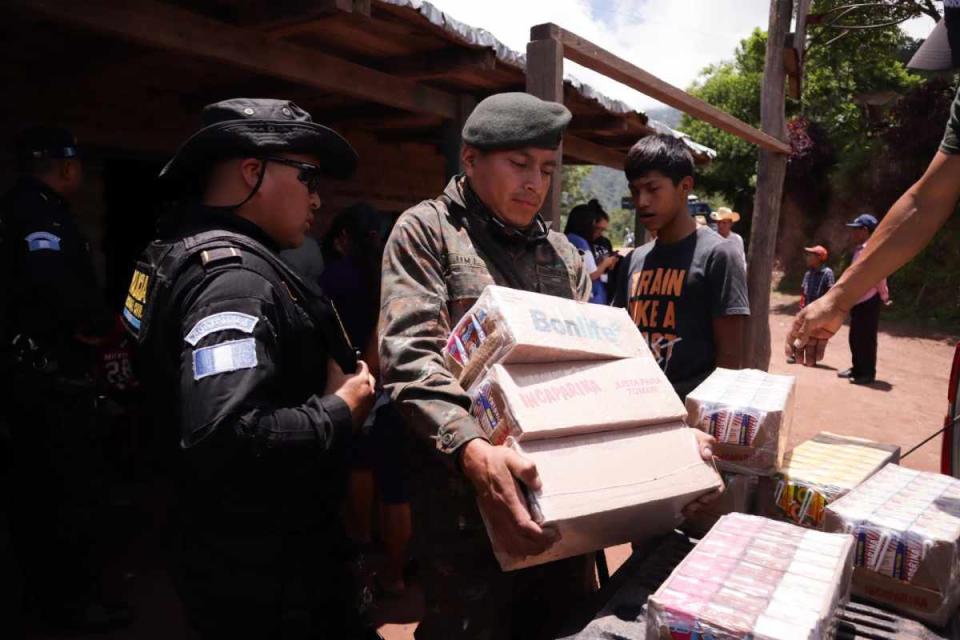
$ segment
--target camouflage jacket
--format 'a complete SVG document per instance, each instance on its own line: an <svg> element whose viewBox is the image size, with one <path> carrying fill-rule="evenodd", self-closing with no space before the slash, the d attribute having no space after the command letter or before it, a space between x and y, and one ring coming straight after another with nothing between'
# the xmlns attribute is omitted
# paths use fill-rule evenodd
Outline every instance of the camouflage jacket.
<svg viewBox="0 0 960 640"><path fill-rule="evenodd" d="M550 231L545 239L534 241L511 237L490 228L490 213L461 177L453 178L439 199L425 201L406 211L398 221L388 241L383 262L380 326L380 356L383 381L411 429L419 440L433 439L438 450L451 455L471 439L486 437L470 412L469 396L444 364L442 351L452 327L472 305L487 285L495 284L587 301L592 285L578 250L561 234ZM480 247L501 253L492 257ZM512 269L506 275L501 268L506 264Z"/></svg>

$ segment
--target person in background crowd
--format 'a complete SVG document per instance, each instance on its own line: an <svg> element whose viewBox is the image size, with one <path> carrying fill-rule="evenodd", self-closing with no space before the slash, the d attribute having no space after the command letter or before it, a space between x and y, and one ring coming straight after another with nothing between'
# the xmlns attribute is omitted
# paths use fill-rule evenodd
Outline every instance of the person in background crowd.
<svg viewBox="0 0 960 640"><path fill-rule="evenodd" d="M740 214L726 207L721 207L710 214L712 220L716 223L717 231L722 237L731 241L736 245L745 269L747 265L744 242L742 237L732 230L733 225L740 221Z"/></svg>
<svg viewBox="0 0 960 640"><path fill-rule="evenodd" d="M853 363L853 367L837 373L838 377L847 378L851 384L864 385L874 383L876 375L877 341L881 306L888 306L892 304L889 294L886 278L882 279L864 293L850 311L850 320L849 343ZM856 263L863 254L871 235L878 225L877 219L872 214L861 214L847 225L853 250L851 265Z"/></svg>
<svg viewBox="0 0 960 640"><path fill-rule="evenodd" d="M113 326L95 275L89 244L69 207L84 186L83 167L76 138L63 128L34 127L21 134L15 149L21 175L15 185L0 201L0 329L9 384L3 407L12 432L15 486L13 528L25 579L27 605L49 622L76 630L100 630L129 623L131 615L124 605L106 603L101 593L104 550L101 545L106 501L103 449L96 417L95 350Z"/></svg>
<svg viewBox="0 0 960 640"><path fill-rule="evenodd" d="M630 149L625 164L625 171L639 221L651 232L656 232L656 240L635 249L614 292L613 305L627 308L677 393L683 398L697 386L717 367L739 369L742 362L742 335L745 317L750 314L745 271L737 247L706 227L698 228L687 207L687 197L694 185L694 163L683 142L671 136L654 135L642 139Z"/></svg>
<svg viewBox="0 0 960 640"><path fill-rule="evenodd" d="M606 283L604 279L616 266L619 256L614 253L604 255L601 262L596 262L593 242L598 233L597 220L602 219L598 212L599 205L583 204L574 207L570 212L564 231L567 238L583 255L584 266L591 280L591 293L589 302L597 304L608 304Z"/></svg>
<svg viewBox="0 0 960 640"><path fill-rule="evenodd" d="M800 308L801 309L822 297L833 286L835 281L832 269L826 265L829 255L827 249L819 244L815 246L804 248L804 256L807 269L804 274L801 286ZM791 354L786 358L789 364L797 363L795 355Z"/></svg>
<svg viewBox="0 0 960 640"><path fill-rule="evenodd" d="M595 216L594 233L591 245L593 250L596 265L603 264L607 257L614 256L616 261L613 267L601 276L600 281L604 288L606 304L609 302L612 284L617 281L620 267L624 264L622 255L614 249L612 242L606 234L610 225L610 218L597 199L591 199L587 205L594 209Z"/></svg>
<svg viewBox="0 0 960 640"><path fill-rule="evenodd" d="M377 588L387 595L400 595L405 589L404 571L411 534L411 512L406 490L402 420L386 394L380 389L375 407L364 426L364 430L354 443L347 516L348 531L357 543L368 548L372 538L372 516L375 493L379 496L380 530L387 560L383 571L376 575ZM376 328L379 314L381 264L385 238L386 217L365 203L358 203L346 209L335 218L323 243L324 257L327 265L320 284L336 305L353 344L364 345L365 360L371 363L371 370L379 377Z"/></svg>

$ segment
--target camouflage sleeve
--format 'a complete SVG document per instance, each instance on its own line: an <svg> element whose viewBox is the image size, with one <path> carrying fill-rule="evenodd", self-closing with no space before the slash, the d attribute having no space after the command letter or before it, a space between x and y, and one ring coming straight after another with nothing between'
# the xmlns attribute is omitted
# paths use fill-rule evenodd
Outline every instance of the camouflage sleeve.
<svg viewBox="0 0 960 640"><path fill-rule="evenodd" d="M401 215L389 239L384 253L379 334L382 379L393 400L417 437L434 440L438 451L452 455L471 439L486 437L469 412L470 400L463 388L445 366L442 351L450 330L450 319L447 304L447 292L441 258L443 251L437 213L430 204Z"/></svg>
<svg viewBox="0 0 960 640"><path fill-rule="evenodd" d="M583 259L579 252L575 252L574 261L574 273L577 280L576 296L579 301L584 302L588 302L592 293L592 281L584 265Z"/></svg>

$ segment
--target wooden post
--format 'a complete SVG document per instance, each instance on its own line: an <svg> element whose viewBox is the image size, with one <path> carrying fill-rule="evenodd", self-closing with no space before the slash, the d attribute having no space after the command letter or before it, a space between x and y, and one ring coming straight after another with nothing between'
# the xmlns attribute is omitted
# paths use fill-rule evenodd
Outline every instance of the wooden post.
<svg viewBox="0 0 960 640"><path fill-rule="evenodd" d="M445 159L445 172L447 180L460 173L460 151L462 142L461 135L466 120L476 105L476 99L470 95L463 94L458 97L458 114L456 118L446 121L443 127L442 151Z"/></svg>
<svg viewBox="0 0 960 640"><path fill-rule="evenodd" d="M535 34L531 33L531 41L527 45L526 68L526 92L545 100L563 103L563 45L557 40L551 38L534 41ZM548 195L541 212L544 218L556 229L560 220L562 160L562 147L557 149L556 158L557 165Z"/></svg>
<svg viewBox="0 0 960 640"><path fill-rule="evenodd" d="M758 174L748 260L748 288L751 307L751 314L743 340L745 366L765 370L769 368L771 354L769 318L770 291L784 181L788 156L762 148L759 152ZM771 0L761 101L761 127L763 132L779 139L786 139L784 41L789 29L792 16L793 0Z"/></svg>

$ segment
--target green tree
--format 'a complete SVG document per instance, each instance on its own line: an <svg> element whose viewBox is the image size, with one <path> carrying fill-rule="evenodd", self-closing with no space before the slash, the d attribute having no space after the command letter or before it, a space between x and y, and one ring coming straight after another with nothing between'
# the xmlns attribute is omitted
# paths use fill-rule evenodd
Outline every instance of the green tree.
<svg viewBox="0 0 960 640"><path fill-rule="evenodd" d="M560 225L556 230L562 231L565 226L570 211L574 206L587 202L590 198L585 191L583 183L585 178L589 174L593 167L589 165L565 165L562 167L561 188Z"/></svg>
<svg viewBox="0 0 960 640"><path fill-rule="evenodd" d="M841 160L839 170L849 177L857 176L875 149L884 114L883 101L904 93L920 84L923 79L908 72L900 58L910 43L897 24L883 23L878 27L843 31L844 37L836 38L837 28L811 28L812 37L805 64L802 101L787 100L788 116L802 115L824 129L827 138ZM760 97L766 41L766 33L758 29L739 44L732 60L708 66L690 88L691 93L754 126L760 125ZM699 178L703 190L721 194L738 208L750 210L755 185L756 151L754 146L685 115L680 127L696 140L717 150L718 158ZM838 0L817 0L812 8L815 14L838 15L851 3ZM897 17L917 15L922 9L919 3L906 3L909 10L898 9Z"/></svg>

